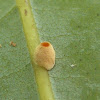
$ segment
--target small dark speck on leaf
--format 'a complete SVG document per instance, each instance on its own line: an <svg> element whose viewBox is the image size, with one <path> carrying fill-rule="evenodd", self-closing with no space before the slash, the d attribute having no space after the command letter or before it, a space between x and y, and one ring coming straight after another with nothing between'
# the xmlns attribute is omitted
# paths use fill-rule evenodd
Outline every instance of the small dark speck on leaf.
<svg viewBox="0 0 100 100"><path fill-rule="evenodd" d="M25 16L27 16L27 10L26 9L24 10Z"/></svg>
<svg viewBox="0 0 100 100"><path fill-rule="evenodd" d="M76 27L80 28L82 26L79 25Z"/></svg>
<svg viewBox="0 0 100 100"><path fill-rule="evenodd" d="M15 44L12 40L10 43L11 46L15 47L16 46L16 42Z"/></svg>
<svg viewBox="0 0 100 100"><path fill-rule="evenodd" d="M82 61L82 59L79 60Z"/></svg>
<svg viewBox="0 0 100 100"><path fill-rule="evenodd" d="M97 15L98 16L99 16L98 12Z"/></svg>
<svg viewBox="0 0 100 100"><path fill-rule="evenodd" d="M95 69L96 71L96 68Z"/></svg>
<svg viewBox="0 0 100 100"><path fill-rule="evenodd" d="M87 72L86 74L88 75L90 73Z"/></svg>
<svg viewBox="0 0 100 100"><path fill-rule="evenodd" d="M77 47L76 45L75 47Z"/></svg>

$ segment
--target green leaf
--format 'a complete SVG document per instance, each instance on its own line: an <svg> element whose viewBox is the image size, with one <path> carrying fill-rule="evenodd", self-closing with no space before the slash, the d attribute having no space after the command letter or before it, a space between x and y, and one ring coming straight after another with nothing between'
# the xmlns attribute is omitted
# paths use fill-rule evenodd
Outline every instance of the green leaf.
<svg viewBox="0 0 100 100"><path fill-rule="evenodd" d="M32 65L30 59L29 53L27 47L25 37L24 35L22 22L19 13L19 11L16 5L16 2L12 0L5 0L7 1L0 0L0 43L2 46L0 49L0 100L38 100L39 96L37 90L37 85L35 79L33 70ZM16 46L14 48L10 43L12 40L15 44L16 42Z"/></svg>
<svg viewBox="0 0 100 100"><path fill-rule="evenodd" d="M82 1L78 0L77 1L73 0L53 0L55 1L47 0L31 0L31 4L37 27L41 41L48 41L52 43L55 49L56 53L56 64L54 68L50 72L49 70L49 75L52 86L53 92L55 99L56 100L99 100L100 98L100 33L100 1L98 0L86 0Z"/></svg>
<svg viewBox="0 0 100 100"><path fill-rule="evenodd" d="M4 1L0 0L0 43L2 46L0 49L0 100L68 100L100 100L100 34L99 36L100 30L99 31L100 25L100 0L86 0L82 1L78 0L77 1L73 0L53 0L55 1L47 0L15 0L17 1L12 0L8 0ZM52 43L56 52L56 62L55 66L52 70L48 72L44 69L34 64L34 52L36 47L39 43L44 41L48 41ZM17 44L14 48L10 43L12 41ZM39 37L38 35L39 32Z"/></svg>

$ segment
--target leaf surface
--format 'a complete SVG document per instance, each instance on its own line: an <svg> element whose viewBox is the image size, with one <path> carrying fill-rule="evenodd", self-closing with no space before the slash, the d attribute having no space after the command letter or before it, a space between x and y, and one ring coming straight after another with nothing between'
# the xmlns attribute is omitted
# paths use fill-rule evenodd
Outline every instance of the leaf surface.
<svg viewBox="0 0 100 100"><path fill-rule="evenodd" d="M100 33L100 0L86 0L82 1L78 0L77 1L73 0L53 0L55 1L49 0L22 0L27 3L30 2L30 9L24 7L24 2L19 7L16 2L21 0L10 0L4 1L0 0L0 43L2 46L0 49L0 100L58 100L100 100ZM40 42L47 41L51 42L56 52L56 62L55 66L51 71L47 72L46 70L42 69L34 64L34 52L35 48L39 43L40 38ZM10 43L12 40L16 44L14 48ZM19 11L18 7L23 9ZM30 13L32 8L32 14ZM37 37L39 32L39 38ZM52 90L50 89L52 85ZM30 56L29 54L30 51ZM49 77L48 75L49 72Z"/></svg>
<svg viewBox="0 0 100 100"><path fill-rule="evenodd" d="M24 35L22 22L20 16L19 11L16 5L16 2L12 0L6 0L5 2L2 0L0 0L0 37L0 43L2 46L0 49L0 100L39 100L39 95L37 91L37 85L35 79L33 70L28 50L26 43L25 37ZM15 44L16 42L16 46L14 48L10 43L12 40Z"/></svg>
<svg viewBox="0 0 100 100"><path fill-rule="evenodd" d="M99 100L100 98L100 33L100 1L96 0L86 0L82 1L78 0L77 1L73 0L53 0L55 1L47 0L31 0L32 11L33 11L41 41L48 41L52 43L55 49L56 53L56 64L54 68L50 72L49 70L49 75L55 99L56 100Z"/></svg>

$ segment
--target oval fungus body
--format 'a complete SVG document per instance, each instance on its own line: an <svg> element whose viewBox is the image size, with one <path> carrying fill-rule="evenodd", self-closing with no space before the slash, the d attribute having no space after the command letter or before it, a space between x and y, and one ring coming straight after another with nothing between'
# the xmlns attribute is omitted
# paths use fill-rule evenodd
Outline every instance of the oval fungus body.
<svg viewBox="0 0 100 100"><path fill-rule="evenodd" d="M37 64L42 67L46 68L48 70L52 69L55 63L55 51L52 45L48 42L44 42L40 43L39 47L38 45L35 51L35 60L36 64Z"/></svg>

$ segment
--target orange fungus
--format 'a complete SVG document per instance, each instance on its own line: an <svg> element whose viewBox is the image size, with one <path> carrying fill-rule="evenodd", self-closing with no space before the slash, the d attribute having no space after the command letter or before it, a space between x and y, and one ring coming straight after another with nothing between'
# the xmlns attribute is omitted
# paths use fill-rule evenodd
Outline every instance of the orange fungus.
<svg viewBox="0 0 100 100"><path fill-rule="evenodd" d="M54 67L55 61L55 51L52 45L48 42L44 42L40 43L39 47L38 45L35 51L35 60L36 64L37 64L42 67L43 67L48 70L52 69Z"/></svg>

